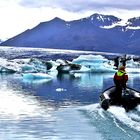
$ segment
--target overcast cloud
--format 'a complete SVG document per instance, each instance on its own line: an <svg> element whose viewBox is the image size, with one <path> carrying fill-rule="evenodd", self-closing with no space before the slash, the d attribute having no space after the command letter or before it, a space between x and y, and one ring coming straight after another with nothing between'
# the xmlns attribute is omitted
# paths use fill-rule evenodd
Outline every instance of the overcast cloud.
<svg viewBox="0 0 140 140"><path fill-rule="evenodd" d="M30 7L35 7L33 8L40 7L44 7L44 6L56 8L61 8L65 10L76 12L77 12L96 9L97 10L105 9L109 8L113 9L113 8L117 9L128 10L139 10L140 8L140 1L136 0L119 0L121 1L113 0L20 0L19 3L20 5Z"/></svg>
<svg viewBox="0 0 140 140"><path fill-rule="evenodd" d="M0 39L3 39L10 38L28 29L32 28L37 25L41 22L48 21L56 17L58 17L67 21L78 19L82 18L87 17L95 13L97 13L107 15L113 15L117 17L125 20L129 18L136 17L140 17L140 0L119 0L121 1L113 0L0 0L0 15L1 19L0 26Z"/></svg>

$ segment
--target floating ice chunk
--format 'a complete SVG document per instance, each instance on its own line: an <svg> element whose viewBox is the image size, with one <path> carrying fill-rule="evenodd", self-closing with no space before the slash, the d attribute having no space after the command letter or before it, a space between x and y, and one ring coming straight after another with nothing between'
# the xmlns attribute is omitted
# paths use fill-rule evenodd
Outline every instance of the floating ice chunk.
<svg viewBox="0 0 140 140"><path fill-rule="evenodd" d="M140 68L140 63L133 60L134 59L129 59L131 60L126 61L126 68Z"/></svg>
<svg viewBox="0 0 140 140"><path fill-rule="evenodd" d="M15 72L20 71L20 68L18 64L11 61L9 61L6 59L0 58L0 72L5 72L9 73L13 72L11 73Z"/></svg>
<svg viewBox="0 0 140 140"><path fill-rule="evenodd" d="M22 73L23 72L36 72L35 68L34 67L34 66L27 64L25 64L21 66Z"/></svg>
<svg viewBox="0 0 140 140"><path fill-rule="evenodd" d="M61 88L57 88L56 91L58 92L67 91L67 89Z"/></svg>
<svg viewBox="0 0 140 140"><path fill-rule="evenodd" d="M30 65L31 65L35 68L37 72L46 72L47 68L47 64L46 66L44 62L43 64L43 61L40 60L35 58L31 58L29 64Z"/></svg>
<svg viewBox="0 0 140 140"><path fill-rule="evenodd" d="M139 73L140 71L140 63L133 60L134 59L129 59L131 60L126 61L126 72L131 73Z"/></svg>

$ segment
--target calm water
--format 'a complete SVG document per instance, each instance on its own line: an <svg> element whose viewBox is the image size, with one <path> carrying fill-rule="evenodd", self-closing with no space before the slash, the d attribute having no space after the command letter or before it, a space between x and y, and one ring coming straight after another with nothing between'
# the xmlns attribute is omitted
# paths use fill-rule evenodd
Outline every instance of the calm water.
<svg viewBox="0 0 140 140"><path fill-rule="evenodd" d="M54 76L54 79L50 81L27 81L23 80L21 74L0 75L0 140L41 140L45 139L52 140L140 140L140 109L139 105L135 110L126 113L123 108L119 107L112 107L107 111L103 111L100 107L98 98L101 92L105 89L113 85L113 81L112 80L113 74L93 74L89 73L87 74L83 73L76 78L68 74L58 75ZM128 85L140 91L140 74L130 75L129 73L129 78Z"/></svg>

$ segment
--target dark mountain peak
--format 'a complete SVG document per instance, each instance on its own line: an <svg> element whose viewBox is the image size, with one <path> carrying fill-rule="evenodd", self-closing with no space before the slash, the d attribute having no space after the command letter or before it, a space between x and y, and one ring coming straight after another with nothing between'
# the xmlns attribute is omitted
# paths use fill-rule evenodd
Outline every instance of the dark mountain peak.
<svg viewBox="0 0 140 140"><path fill-rule="evenodd" d="M96 13L92 15L91 14L90 18L95 18L96 19L101 16L104 16L101 14Z"/></svg>
<svg viewBox="0 0 140 140"><path fill-rule="evenodd" d="M55 17L55 18L49 21L41 22L35 27L33 29L39 28L37 29L42 28L46 28L48 26L55 26L60 25L65 23L65 21L57 17Z"/></svg>
<svg viewBox="0 0 140 140"><path fill-rule="evenodd" d="M140 26L140 17L136 17L128 19L128 25L130 26L134 26L132 27L136 26L134 27L139 26Z"/></svg>
<svg viewBox="0 0 140 140"><path fill-rule="evenodd" d="M43 22L40 23L40 25L48 23L52 23L50 24L55 23L64 23L65 21L57 17L55 17L55 18L49 21Z"/></svg>
<svg viewBox="0 0 140 140"><path fill-rule="evenodd" d="M132 22L135 21L140 20L140 17L133 17L135 18L131 18L127 20Z"/></svg>
<svg viewBox="0 0 140 140"><path fill-rule="evenodd" d="M64 22L66 21L60 18L56 17L53 19L49 21L52 22Z"/></svg>

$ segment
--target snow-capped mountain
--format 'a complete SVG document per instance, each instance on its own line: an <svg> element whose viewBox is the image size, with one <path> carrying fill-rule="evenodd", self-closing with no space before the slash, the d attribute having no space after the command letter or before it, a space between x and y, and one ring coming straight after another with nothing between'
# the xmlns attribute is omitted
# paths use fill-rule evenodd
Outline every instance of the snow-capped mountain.
<svg viewBox="0 0 140 140"><path fill-rule="evenodd" d="M114 16L110 15L93 14L91 16L77 20L71 21L65 21L59 18L55 18L52 20L47 22L43 22L38 25L32 29L26 31L0 44L2 46L6 46L29 47L33 47L52 48L63 49L84 50L88 50L103 51L110 52L125 53L140 54L140 46L139 48L140 40L140 18L132 18L125 21L121 19Z"/></svg>

